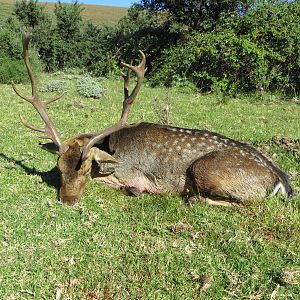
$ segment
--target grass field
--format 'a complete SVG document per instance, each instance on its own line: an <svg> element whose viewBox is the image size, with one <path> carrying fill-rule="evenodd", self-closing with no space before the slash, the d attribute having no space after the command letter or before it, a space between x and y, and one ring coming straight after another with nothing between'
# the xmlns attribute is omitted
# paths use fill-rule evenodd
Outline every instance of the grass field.
<svg viewBox="0 0 300 300"><path fill-rule="evenodd" d="M81 4L84 9L81 14L84 21L90 21L96 25L113 25L117 23L121 18L127 14L127 8L121 7L114 7L98 5L87 5ZM0 22L5 19L12 13L14 4L15 4L16 0L0 0ZM44 6L46 11L53 13L55 5L55 3L47 3L41 2L40 5Z"/></svg>
<svg viewBox="0 0 300 300"><path fill-rule="evenodd" d="M55 187L57 183L56 158L37 147L39 141L38 134L22 126L19 121L19 114L25 116L28 121L37 124L41 122L29 104L15 96L10 86L0 85L1 134L0 157L0 299L216 299L299 299L300 295L300 177L299 144L291 144L291 148L271 145L263 147L292 178L291 182L296 195L290 200L269 197L244 208L230 208L214 207L199 203L189 206L178 197L145 195L137 198L128 197L108 187L89 181L80 203L74 207L67 207L59 204ZM150 88L145 84L132 111L131 122L143 119L157 122L158 118L154 105L159 106L169 101L171 109L171 123L178 126L209 129L257 145L264 145L274 136L297 139L300 132L300 104L267 97L263 99L229 99L222 101L213 95L203 96L182 88ZM94 132L109 125L119 116L122 93L121 79L99 79L106 92L101 100L82 98L76 94L72 80L69 93L61 100L52 104L50 112L64 139L85 132ZM53 76L43 76L41 81L46 82L58 78ZM21 90L29 90L29 86L19 86Z"/></svg>

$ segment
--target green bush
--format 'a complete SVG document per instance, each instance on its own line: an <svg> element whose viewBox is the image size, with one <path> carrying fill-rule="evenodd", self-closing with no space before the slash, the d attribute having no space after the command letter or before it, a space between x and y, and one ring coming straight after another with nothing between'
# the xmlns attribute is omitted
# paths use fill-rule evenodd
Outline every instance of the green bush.
<svg viewBox="0 0 300 300"><path fill-rule="evenodd" d="M27 71L23 60L16 60L9 57L0 57L0 83L7 84L11 83L12 81L16 83L22 83L29 82L29 79ZM33 70L36 78L40 74L41 70L41 66L38 60L36 59L34 60L30 59L32 60Z"/></svg>
<svg viewBox="0 0 300 300"><path fill-rule="evenodd" d="M193 81L202 91L211 90L228 94L234 94L238 90L248 91L256 88L257 83L264 83L266 86L266 79L268 71L268 66L265 59L266 51L253 42L246 36L237 36L232 30L216 33L194 33L184 43L184 49L181 43L176 47L171 48L164 52L162 59L162 64L158 66L154 78L154 82L163 82L167 85L175 85L181 82L182 78Z"/></svg>
<svg viewBox="0 0 300 300"><path fill-rule="evenodd" d="M7 21L7 23L0 24L0 57L9 57L9 58L18 60L22 59L22 38L21 33L17 34L11 27L11 23Z"/></svg>
<svg viewBox="0 0 300 300"><path fill-rule="evenodd" d="M24 79L28 77L27 72L24 66L24 62L19 60L15 60L7 57L4 57L0 58L0 83L8 84L12 82L13 81L16 83L24 82L28 80Z"/></svg>
<svg viewBox="0 0 300 300"><path fill-rule="evenodd" d="M198 1L166 1L140 1L140 5L134 5L116 27L97 27L90 23L83 24L80 14L81 8L77 1L68 6L59 2L56 8L56 20L51 24L43 18L35 24L33 31L33 42L47 71L53 71L74 68L80 68L95 76L106 76L119 70L119 61L138 63L138 49L143 50L147 57L147 76L153 84L184 85L191 83L203 91L216 91L225 94L233 95L240 91L276 91L291 93L300 92L300 1L241 1L228 1L224 4L216 3L208 7ZM8 57L19 60L22 52L19 38L15 39L17 25L13 23L13 31L7 24L4 31L0 26L0 57ZM196 4L197 9L192 17L185 10L193 11ZM147 5L153 3L160 4L147 10ZM167 7L160 5L168 2ZM29 2L36 4L35 0Z"/></svg>
<svg viewBox="0 0 300 300"><path fill-rule="evenodd" d="M85 97L95 98L99 98L101 97L103 93L103 89L98 85L98 83L89 76L85 76L78 80L77 85L77 90L79 94Z"/></svg>
<svg viewBox="0 0 300 300"><path fill-rule="evenodd" d="M134 7L129 10L128 16L122 18L116 27L97 28L90 25L85 28L83 40L86 40L86 53L82 55L86 56L85 64L88 71L97 76L106 76L110 73L118 70L117 62L123 61L137 63L140 59L138 49L143 50L147 56L148 77L151 76L152 66L159 60L162 50L170 47L182 37L182 29L176 27L176 24L170 23L166 15L162 14L158 15L154 15L147 11L140 11Z"/></svg>
<svg viewBox="0 0 300 300"><path fill-rule="evenodd" d="M43 85L40 89L41 92L62 92L67 90L69 86L68 82L64 80L56 80L52 81Z"/></svg>
<svg viewBox="0 0 300 300"><path fill-rule="evenodd" d="M153 83L162 83L166 85L175 85L187 80L193 82L203 91L216 91L226 94L234 95L238 91L251 91L255 90L266 91L272 91L279 90L283 92L299 91L300 87L299 81L300 67L300 26L300 3L288 3L268 4L264 3L249 11L247 15L237 17L227 24L224 20L214 32L193 32L183 41L178 42L176 46L164 50L163 54L154 69Z"/></svg>
<svg viewBox="0 0 300 300"><path fill-rule="evenodd" d="M20 29L20 24L15 18L11 17L1 24L0 25L0 83L5 83L7 84L13 81L16 83L27 82L29 81L28 74L23 60L23 56L22 35ZM39 58L38 53L31 46L30 53L30 59L34 72L37 76L41 71L42 67Z"/></svg>

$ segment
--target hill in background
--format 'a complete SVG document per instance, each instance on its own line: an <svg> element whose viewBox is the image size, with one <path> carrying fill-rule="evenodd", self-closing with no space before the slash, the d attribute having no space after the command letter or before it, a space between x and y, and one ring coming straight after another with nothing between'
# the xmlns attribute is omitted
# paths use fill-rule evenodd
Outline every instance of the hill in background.
<svg viewBox="0 0 300 300"><path fill-rule="evenodd" d="M81 14L84 21L88 21L90 20L93 24L98 25L113 25L117 23L121 18L127 14L128 9L123 7L116 7L97 5L91 5L81 4L84 9ZM12 13L14 5L17 0L0 0L0 22L8 17ZM51 13L54 11L55 3L45 2L39 4L45 6L45 10Z"/></svg>

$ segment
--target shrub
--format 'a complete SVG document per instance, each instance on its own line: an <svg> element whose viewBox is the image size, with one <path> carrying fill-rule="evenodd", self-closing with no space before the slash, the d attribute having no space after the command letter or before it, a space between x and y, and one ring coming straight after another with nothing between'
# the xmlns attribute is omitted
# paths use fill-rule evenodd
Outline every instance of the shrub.
<svg viewBox="0 0 300 300"><path fill-rule="evenodd" d="M14 8L14 14L24 26L33 28L42 23L46 22L50 23L50 18L46 12L45 13L44 8L39 2L38 4L38 0L19 0L21 1L16 1Z"/></svg>
<svg viewBox="0 0 300 300"><path fill-rule="evenodd" d="M42 86L40 89L41 92L62 92L67 90L69 85L67 81L63 80L54 80Z"/></svg>
<svg viewBox="0 0 300 300"><path fill-rule="evenodd" d="M14 81L15 83L19 83L27 81L25 78L28 78L27 72L24 66L24 65L23 61L17 60L12 59L8 57L3 57L1 58L0 59L0 83L8 84Z"/></svg>
<svg viewBox="0 0 300 300"><path fill-rule="evenodd" d="M262 4L252 10L246 16L240 16L228 24L224 21L216 31L210 32L193 32L183 42L181 41L174 47L165 49L159 62L155 66L153 82L168 85L173 85L183 80L193 81L202 91L216 91L226 94L234 95L238 91L251 91L255 90L266 91L299 91L300 87L299 80L300 68L299 53L299 37L300 7L298 3Z"/></svg>
<svg viewBox="0 0 300 300"><path fill-rule="evenodd" d="M29 79L27 71L25 66L23 60L17 60L7 57L3 57L1 58L0 59L0 83L5 84L9 84L13 81L16 83L22 83L29 82ZM37 78L41 71L41 67L40 63L36 58L35 60L31 59L31 62L35 76L36 76Z"/></svg>
<svg viewBox="0 0 300 300"><path fill-rule="evenodd" d="M0 24L0 83L9 84L12 80L16 83L27 82L29 81L28 74L23 61L23 57L22 36L19 29L20 23L13 17ZM41 71L41 64L37 53L34 49L30 49L30 60L35 73L38 75Z"/></svg>
<svg viewBox="0 0 300 300"><path fill-rule="evenodd" d="M103 93L103 89L98 85L98 83L89 76L85 76L78 80L77 85L77 90L79 94L85 97L98 98L100 98L101 97Z"/></svg>

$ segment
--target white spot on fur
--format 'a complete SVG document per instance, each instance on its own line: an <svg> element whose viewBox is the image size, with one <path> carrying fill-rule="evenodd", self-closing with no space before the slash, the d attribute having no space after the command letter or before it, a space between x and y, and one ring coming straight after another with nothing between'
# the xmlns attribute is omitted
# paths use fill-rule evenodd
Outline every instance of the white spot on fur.
<svg viewBox="0 0 300 300"><path fill-rule="evenodd" d="M189 134L191 134L193 132L189 130L184 131Z"/></svg>
<svg viewBox="0 0 300 300"><path fill-rule="evenodd" d="M177 151L181 150L181 147L178 145L176 148Z"/></svg>
<svg viewBox="0 0 300 300"><path fill-rule="evenodd" d="M188 143L185 145L189 148L192 146L190 145L192 144Z"/></svg>
<svg viewBox="0 0 300 300"><path fill-rule="evenodd" d="M194 137L192 137L191 140L194 141L197 139Z"/></svg>

